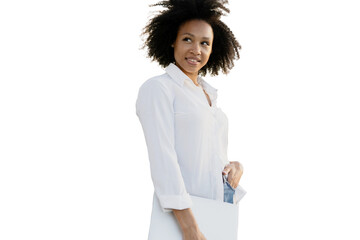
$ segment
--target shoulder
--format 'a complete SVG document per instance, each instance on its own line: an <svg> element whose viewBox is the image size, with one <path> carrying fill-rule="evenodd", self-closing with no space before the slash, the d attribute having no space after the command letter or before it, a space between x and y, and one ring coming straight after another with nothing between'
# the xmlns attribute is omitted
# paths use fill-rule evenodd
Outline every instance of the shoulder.
<svg viewBox="0 0 360 240"><path fill-rule="evenodd" d="M166 73L147 79L140 87L139 90L139 94L157 94L161 93L165 94L169 96L173 95L173 81L172 81L170 76Z"/></svg>
<svg viewBox="0 0 360 240"><path fill-rule="evenodd" d="M169 77L168 74L164 73L165 74L158 75L150 78L145 81L140 87L140 89L142 88L146 88L148 87L166 85L166 81L167 82Z"/></svg>
<svg viewBox="0 0 360 240"><path fill-rule="evenodd" d="M174 95L172 89L170 85L171 84L171 80L167 74L163 74L158 76L153 77L147 80L140 86L136 102L136 111L139 117L143 113L153 113L150 109L158 108L164 106L172 106L174 99Z"/></svg>

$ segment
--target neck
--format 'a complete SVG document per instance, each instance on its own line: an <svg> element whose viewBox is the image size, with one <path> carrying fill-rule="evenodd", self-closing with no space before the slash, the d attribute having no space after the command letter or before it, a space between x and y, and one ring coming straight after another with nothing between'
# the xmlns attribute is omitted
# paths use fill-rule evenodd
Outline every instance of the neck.
<svg viewBox="0 0 360 240"><path fill-rule="evenodd" d="M191 79L194 83L194 84L198 86L199 85L197 81L198 76L198 72L192 73L185 71L181 66L176 63L175 64L176 66Z"/></svg>

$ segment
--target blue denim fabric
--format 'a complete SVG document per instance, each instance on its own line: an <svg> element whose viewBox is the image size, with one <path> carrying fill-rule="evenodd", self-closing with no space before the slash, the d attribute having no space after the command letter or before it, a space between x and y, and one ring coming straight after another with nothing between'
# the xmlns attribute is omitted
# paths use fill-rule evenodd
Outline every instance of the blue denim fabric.
<svg viewBox="0 0 360 240"><path fill-rule="evenodd" d="M231 186L227 180L227 175L223 175L224 192L224 202L231 203L233 203L234 193L235 195L235 189L232 187Z"/></svg>

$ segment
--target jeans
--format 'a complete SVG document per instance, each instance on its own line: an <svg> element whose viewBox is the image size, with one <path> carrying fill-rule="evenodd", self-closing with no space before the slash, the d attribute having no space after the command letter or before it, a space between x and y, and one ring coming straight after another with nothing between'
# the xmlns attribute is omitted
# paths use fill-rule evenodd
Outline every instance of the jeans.
<svg viewBox="0 0 360 240"><path fill-rule="evenodd" d="M233 203L234 193L235 193L235 189L232 187L231 186L227 180L227 175L223 175L224 194L224 202L231 203Z"/></svg>

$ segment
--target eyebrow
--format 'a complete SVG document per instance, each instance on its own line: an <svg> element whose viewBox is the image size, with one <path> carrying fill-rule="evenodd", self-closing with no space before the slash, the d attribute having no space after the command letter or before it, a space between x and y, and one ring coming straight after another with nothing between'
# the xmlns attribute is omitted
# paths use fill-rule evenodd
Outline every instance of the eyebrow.
<svg viewBox="0 0 360 240"><path fill-rule="evenodd" d="M193 37L194 37L196 36L190 33L185 33L181 35L189 35ZM210 39L209 37L203 37L203 39L207 40L211 40Z"/></svg>

